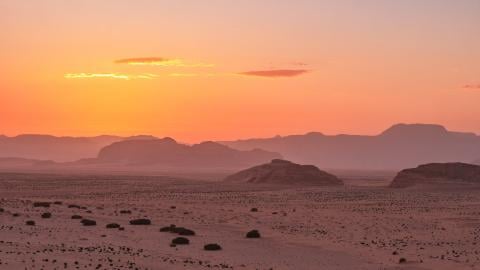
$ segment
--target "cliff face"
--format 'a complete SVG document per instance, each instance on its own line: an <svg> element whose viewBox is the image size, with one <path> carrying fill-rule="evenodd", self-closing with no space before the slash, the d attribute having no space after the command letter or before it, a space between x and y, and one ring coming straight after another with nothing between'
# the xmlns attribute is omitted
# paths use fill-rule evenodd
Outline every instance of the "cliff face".
<svg viewBox="0 0 480 270"><path fill-rule="evenodd" d="M433 185L438 184L449 184L476 183L480 184L480 166L462 163L433 163L418 166L417 168L406 169L399 172L390 185L390 187L399 188L425 184Z"/></svg>
<svg viewBox="0 0 480 270"><path fill-rule="evenodd" d="M289 161L276 159L278 160L272 160L270 163L257 166L241 171L226 178L225 181L230 182L242 183L271 184L281 184L304 185L325 185L330 186L343 185L342 181L335 176L323 171L312 165L301 165L293 163Z"/></svg>

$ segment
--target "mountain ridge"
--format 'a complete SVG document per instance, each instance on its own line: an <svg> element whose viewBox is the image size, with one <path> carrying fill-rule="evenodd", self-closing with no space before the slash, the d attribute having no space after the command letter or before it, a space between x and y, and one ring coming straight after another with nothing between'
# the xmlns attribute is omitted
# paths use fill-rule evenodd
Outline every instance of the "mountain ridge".
<svg viewBox="0 0 480 270"><path fill-rule="evenodd" d="M316 132L310 132L303 135L276 136L271 138L248 139L233 141L218 141L235 149L245 150L259 148L269 151L280 152L286 159L300 163L313 164L322 168L337 169L391 169L396 170L415 166L419 164L437 162L472 162L480 157L480 136L473 133L449 131L441 125L429 124L397 124L376 135L350 135L346 134L326 135Z"/></svg>

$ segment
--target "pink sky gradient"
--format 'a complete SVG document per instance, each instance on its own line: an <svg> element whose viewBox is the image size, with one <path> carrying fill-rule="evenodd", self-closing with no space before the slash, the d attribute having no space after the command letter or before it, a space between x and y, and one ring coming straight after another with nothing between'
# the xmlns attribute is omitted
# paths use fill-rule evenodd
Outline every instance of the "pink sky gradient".
<svg viewBox="0 0 480 270"><path fill-rule="evenodd" d="M145 134L173 137L186 142L216 139L230 139L321 131L327 133L377 134L394 123L439 123L453 130L480 132L480 90L476 86L480 85L480 2L473 0L445 1L376 1L254 0L240 1L148 1L102 0L67 1L55 0L33 1L4 0L0 2L0 75L0 134L45 133L58 135Z"/></svg>

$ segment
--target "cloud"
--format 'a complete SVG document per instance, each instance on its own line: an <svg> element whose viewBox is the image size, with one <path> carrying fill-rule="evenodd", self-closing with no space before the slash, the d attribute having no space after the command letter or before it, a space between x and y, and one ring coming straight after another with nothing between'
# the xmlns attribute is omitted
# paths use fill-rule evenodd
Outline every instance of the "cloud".
<svg viewBox="0 0 480 270"><path fill-rule="evenodd" d="M462 87L465 89L480 89L480 83L478 84L467 84Z"/></svg>
<svg viewBox="0 0 480 270"><path fill-rule="evenodd" d="M172 73L168 75L171 77L195 77L200 75L201 74L193 73Z"/></svg>
<svg viewBox="0 0 480 270"><path fill-rule="evenodd" d="M148 74L132 75L128 74L108 73L69 73L64 75L64 78L69 79L86 79L97 78L118 79L126 80L137 79L152 79L158 76L154 74Z"/></svg>
<svg viewBox="0 0 480 270"><path fill-rule="evenodd" d="M238 74L243 75L249 76L266 77L272 77L270 78L277 77L293 77L302 75L309 72L309 70L301 69L278 69L274 70L268 70L250 71L238 73Z"/></svg>
<svg viewBox="0 0 480 270"><path fill-rule="evenodd" d="M213 64L201 63L195 63L187 62L181 59L170 59L158 57L145 57L143 58L131 58L116 60L115 63L119 64L123 64L143 66L151 66L172 67L213 67Z"/></svg>

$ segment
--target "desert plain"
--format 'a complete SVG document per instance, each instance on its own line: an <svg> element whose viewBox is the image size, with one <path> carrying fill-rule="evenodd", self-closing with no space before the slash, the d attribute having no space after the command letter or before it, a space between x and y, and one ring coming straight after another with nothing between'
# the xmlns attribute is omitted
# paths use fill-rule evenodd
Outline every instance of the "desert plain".
<svg viewBox="0 0 480 270"><path fill-rule="evenodd" d="M406 269L449 269L480 269L480 187L474 185L423 187L396 189L387 187L391 180L390 176L342 176L345 186L329 187L314 187L291 185L235 184L212 180L159 176L110 175L63 175L2 173L0 179L0 269L236 269ZM161 230L173 225L193 231L194 235L180 236L176 233ZM96 222L95 226L83 226L80 219L71 219L74 214ZM172 240L178 237L186 237L190 243L185 245L172 245ZM130 221L136 219L149 219L151 225L131 225ZM247 238L246 233L257 229L261 238ZM203 250L206 244L219 244L220 250ZM106 228L107 224L118 224L119 228ZM34 221L34 226L26 225L26 221Z"/></svg>

